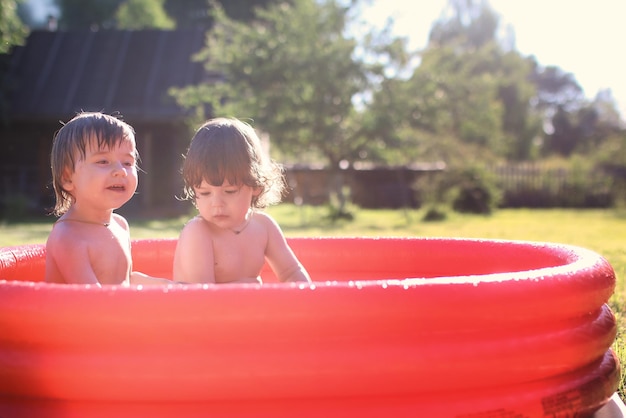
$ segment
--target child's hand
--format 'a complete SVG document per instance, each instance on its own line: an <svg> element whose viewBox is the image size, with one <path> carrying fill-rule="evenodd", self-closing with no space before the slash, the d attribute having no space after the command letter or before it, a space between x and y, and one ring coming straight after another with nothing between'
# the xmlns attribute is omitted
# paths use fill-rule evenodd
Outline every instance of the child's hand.
<svg viewBox="0 0 626 418"><path fill-rule="evenodd" d="M133 271L130 276L130 281L131 285L166 285L179 284L181 283L174 282L168 279L162 278L153 277L141 272Z"/></svg>
<svg viewBox="0 0 626 418"><path fill-rule="evenodd" d="M132 283L136 283L146 279L150 277L144 273L136 271L132 271L134 272L131 272L130 281Z"/></svg>

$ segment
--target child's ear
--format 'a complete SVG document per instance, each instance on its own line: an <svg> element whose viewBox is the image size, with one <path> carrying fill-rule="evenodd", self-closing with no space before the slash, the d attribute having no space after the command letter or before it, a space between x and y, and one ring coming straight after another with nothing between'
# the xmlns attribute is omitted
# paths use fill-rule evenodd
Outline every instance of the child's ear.
<svg viewBox="0 0 626 418"><path fill-rule="evenodd" d="M254 197L258 197L262 192L263 191L263 187L257 187L253 188L253 195Z"/></svg>
<svg viewBox="0 0 626 418"><path fill-rule="evenodd" d="M70 192L74 187L72 180L72 177L70 171L66 169L65 171L64 169L63 175L61 181L61 185L64 190Z"/></svg>

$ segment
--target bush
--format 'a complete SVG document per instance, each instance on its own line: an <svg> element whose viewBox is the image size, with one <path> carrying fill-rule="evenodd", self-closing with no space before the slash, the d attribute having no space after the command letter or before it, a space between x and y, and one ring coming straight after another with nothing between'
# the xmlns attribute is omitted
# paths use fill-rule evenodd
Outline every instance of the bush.
<svg viewBox="0 0 626 418"><path fill-rule="evenodd" d="M451 171L445 176L449 178L446 181L448 190L451 197L451 205L454 210L461 213L490 214L497 208L501 198L501 194L496 182L494 175L485 169L477 166L473 166Z"/></svg>
<svg viewBox="0 0 626 418"><path fill-rule="evenodd" d="M447 213L443 210L439 208L435 207L432 207L427 210L422 218L423 223L424 222L436 222L443 221L447 219Z"/></svg>

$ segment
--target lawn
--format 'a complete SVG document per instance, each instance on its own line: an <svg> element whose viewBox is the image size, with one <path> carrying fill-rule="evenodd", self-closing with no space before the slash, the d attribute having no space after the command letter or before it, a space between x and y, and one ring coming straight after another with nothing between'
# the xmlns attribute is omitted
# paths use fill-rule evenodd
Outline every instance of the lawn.
<svg viewBox="0 0 626 418"><path fill-rule="evenodd" d="M604 256L612 265L618 278L616 290L610 302L619 322L619 332L614 347L622 363L626 365L626 346L624 304L626 300L626 210L566 210L562 209L544 210L500 210L490 216L450 214L444 222L422 222L423 210L357 210L353 221L329 222L326 207L297 207L286 203L268 209L281 225L287 236L403 236L488 238L526 240L572 244L590 249ZM44 222L9 224L0 224L0 246L5 246L44 242L51 227L52 219ZM187 218L161 220L130 220L132 238L157 238L176 237ZM624 376L619 392L624 400Z"/></svg>

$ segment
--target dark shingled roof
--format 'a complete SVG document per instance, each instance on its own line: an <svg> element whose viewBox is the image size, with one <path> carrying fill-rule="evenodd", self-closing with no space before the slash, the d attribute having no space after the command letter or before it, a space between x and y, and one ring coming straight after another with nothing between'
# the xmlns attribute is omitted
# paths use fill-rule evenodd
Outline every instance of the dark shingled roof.
<svg viewBox="0 0 626 418"><path fill-rule="evenodd" d="M66 119L81 110L90 111L119 112L127 119L146 122L179 119L185 114L167 93L170 87L196 84L202 81L204 72L201 63L192 62L192 56L204 46L205 30L195 30L89 31L69 31L65 32L33 31L28 38L25 46L16 48L11 55L9 75L13 87L10 94L10 118L17 120L35 120Z"/></svg>

